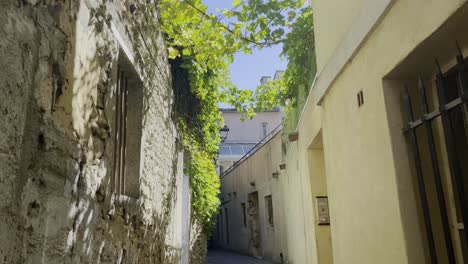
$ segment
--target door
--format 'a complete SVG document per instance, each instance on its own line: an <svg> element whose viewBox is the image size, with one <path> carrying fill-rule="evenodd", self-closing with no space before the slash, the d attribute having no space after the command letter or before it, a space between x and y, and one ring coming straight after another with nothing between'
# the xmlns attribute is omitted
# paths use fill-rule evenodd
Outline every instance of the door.
<svg viewBox="0 0 468 264"><path fill-rule="evenodd" d="M253 192L248 195L248 211L249 233L249 249L250 253L254 256L261 256L261 236L260 232L259 213L259 207L258 192Z"/></svg>

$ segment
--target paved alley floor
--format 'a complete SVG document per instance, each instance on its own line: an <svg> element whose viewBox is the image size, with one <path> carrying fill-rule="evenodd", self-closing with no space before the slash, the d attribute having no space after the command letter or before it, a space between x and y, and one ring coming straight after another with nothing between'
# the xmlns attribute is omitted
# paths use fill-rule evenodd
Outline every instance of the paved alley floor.
<svg viewBox="0 0 468 264"><path fill-rule="evenodd" d="M270 264L270 263L262 260L251 257L240 255L232 252L220 250L211 249L208 253L207 260L207 264Z"/></svg>

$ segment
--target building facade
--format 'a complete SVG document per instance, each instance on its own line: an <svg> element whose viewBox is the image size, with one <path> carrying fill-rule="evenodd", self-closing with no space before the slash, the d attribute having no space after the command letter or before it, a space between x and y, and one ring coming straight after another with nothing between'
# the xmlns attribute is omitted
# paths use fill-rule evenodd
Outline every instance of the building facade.
<svg viewBox="0 0 468 264"><path fill-rule="evenodd" d="M212 243L215 247L219 247L255 256L278 260L282 257L281 237L281 221L274 219L281 215L280 197L275 194L274 199L272 193L276 192L280 185L277 181L272 181L271 175L274 169L282 159L281 154L281 133L283 114L280 108L276 108L257 113L252 119L243 120L243 114L232 108L221 109L225 127L221 132L222 142L219 149L218 162L218 172L220 176L221 189L220 198L221 204L218 215L215 220L217 224L212 236ZM281 78L283 71L277 71L273 78L269 76L263 76L260 81L260 85L267 85L271 81ZM253 168L258 164L258 169ZM264 218L265 214L269 215Z"/></svg>
<svg viewBox="0 0 468 264"><path fill-rule="evenodd" d="M243 114L232 108L223 108L221 110L225 125L229 130L225 136L225 140L220 145L218 159L219 172L221 174L246 154L256 145L282 123L282 114L279 108L256 113L254 119L241 121Z"/></svg>
<svg viewBox="0 0 468 264"><path fill-rule="evenodd" d="M318 73L309 94L295 133L289 136L284 155L275 138L222 176L222 196L224 202L220 210L221 242L227 248L285 263L349 264L400 263L466 263L468 259L468 195L468 115L467 111L468 89L468 34L468 3L464 0L426 1L418 0L314 0L314 31ZM249 205L257 203L259 210L249 210ZM260 224L248 219L257 219Z"/></svg>
<svg viewBox="0 0 468 264"><path fill-rule="evenodd" d="M286 253L283 204L282 189L282 179L279 167L283 159L282 150L282 132L281 127L277 127L263 140L262 144L253 149L249 155L227 170L220 176L221 186L221 204L217 218L218 225L213 234L213 242L216 246L280 263L284 260Z"/></svg>
<svg viewBox="0 0 468 264"><path fill-rule="evenodd" d="M187 176L183 176L183 152L175 122L172 118L173 93L171 85L171 71L162 37L158 28L156 9L153 2L135 1L131 4L120 1L20 1L7 0L0 3L0 30L4 36L0 41L0 110L0 194L0 263L189 263L190 249L207 250L197 244L201 228L194 219L190 219L190 196ZM147 17L153 17L153 23L147 23ZM145 4L149 8L137 8Z"/></svg>
<svg viewBox="0 0 468 264"><path fill-rule="evenodd" d="M249 152L253 148L282 123L283 115L282 111L279 107L255 113L257 114L251 119L244 120L243 113L238 112L236 108L221 108L222 116L225 126L228 131L222 131L221 134L222 141L220 145L217 165L218 163L218 174L220 175L227 169ZM266 85L273 80L281 79L284 71L276 71L273 77L269 76L263 76L260 80L260 85Z"/></svg>
<svg viewBox="0 0 468 264"><path fill-rule="evenodd" d="M285 160L286 168L283 190L289 263L464 263L468 262L467 231L465 226L468 221L466 197L468 173L466 167L467 149L467 115L466 56L468 52L467 24L468 4L463 0L428 1L410 0L374 0L370 1L314 0L314 28L318 73L297 128L298 140L288 144Z"/></svg>

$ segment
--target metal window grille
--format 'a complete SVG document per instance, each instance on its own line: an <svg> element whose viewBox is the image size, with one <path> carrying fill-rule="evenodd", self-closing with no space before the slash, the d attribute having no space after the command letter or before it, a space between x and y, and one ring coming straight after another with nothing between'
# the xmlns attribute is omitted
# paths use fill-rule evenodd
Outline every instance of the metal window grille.
<svg viewBox="0 0 468 264"><path fill-rule="evenodd" d="M432 124L436 117L440 117L442 121L443 130L448 158L450 174L455 190L458 194L459 199L457 201L461 210L461 217L466 224L462 234L468 242L468 213L465 198L465 190L460 167L460 162L456 147L457 142L454 141L454 127L450 118L450 112L460 108L464 114L465 130L467 121L466 112L468 97L468 67L459 48L457 58L457 63L455 67L457 94L454 99L449 99L447 95L448 91L448 81L447 74L442 73L439 63L436 61L437 71L435 82L439 106L436 110L429 112L428 102L425 85L421 77L418 81L418 92L422 115L416 119L413 113L412 99L407 88L404 97L404 101L408 122L404 132L407 136L411 145L412 152L415 165L417 185L421 204L431 263L438 263L438 259L433 229L433 220L430 213L430 198L428 200L427 183L423 174L423 168L419 146L420 143L415 129L421 128L425 129L427 136L424 143L427 145L431 163L432 178L435 185L435 194L439 205L438 207L442 223L443 239L447 253L448 263L455 263L455 256L453 243L450 231L449 221L446 204L446 193L444 193L440 168L440 161L435 144L434 135Z"/></svg>
<svg viewBox="0 0 468 264"><path fill-rule="evenodd" d="M128 78L125 74L119 66L118 73L116 93L116 103L115 126L116 126L114 140L114 158L113 191L117 194L125 194L125 175L126 143L126 138L127 106L128 84Z"/></svg>

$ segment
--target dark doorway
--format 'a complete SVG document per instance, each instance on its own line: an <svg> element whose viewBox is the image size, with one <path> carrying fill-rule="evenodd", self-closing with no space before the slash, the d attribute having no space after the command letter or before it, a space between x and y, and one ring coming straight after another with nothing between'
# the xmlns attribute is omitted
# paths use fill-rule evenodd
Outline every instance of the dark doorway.
<svg viewBox="0 0 468 264"><path fill-rule="evenodd" d="M226 229L226 243L229 244L229 223L228 208L225 208L225 217L226 221L225 225Z"/></svg>
<svg viewBox="0 0 468 264"><path fill-rule="evenodd" d="M259 205L258 192L253 192L248 195L248 214L249 232L249 249L250 253L254 256L261 256L261 236L260 232L259 213Z"/></svg>

